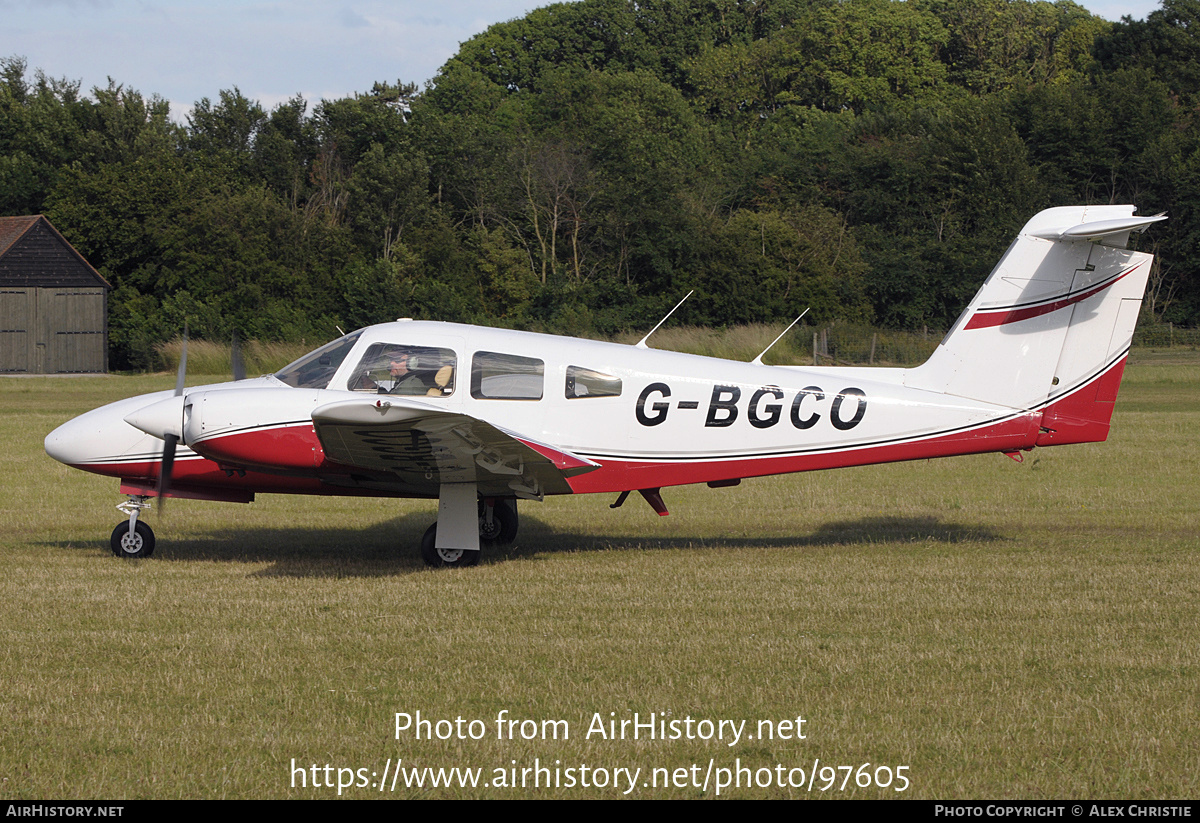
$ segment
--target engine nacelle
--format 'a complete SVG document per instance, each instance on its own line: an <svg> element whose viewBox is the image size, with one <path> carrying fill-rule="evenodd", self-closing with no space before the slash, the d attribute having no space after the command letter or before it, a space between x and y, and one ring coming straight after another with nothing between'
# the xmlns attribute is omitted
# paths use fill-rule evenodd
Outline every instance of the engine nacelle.
<svg viewBox="0 0 1200 823"><path fill-rule="evenodd" d="M183 441L194 451L223 465L255 469L277 473L308 473L325 462L325 456L314 429L311 416L312 409L321 403L323 391L291 388L257 387L253 388L189 393L183 408Z"/></svg>

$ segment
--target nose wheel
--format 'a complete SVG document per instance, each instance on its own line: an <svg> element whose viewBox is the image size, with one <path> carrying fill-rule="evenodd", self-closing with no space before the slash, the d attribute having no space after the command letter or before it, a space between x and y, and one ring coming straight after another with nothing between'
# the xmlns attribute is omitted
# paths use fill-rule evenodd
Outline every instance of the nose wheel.
<svg viewBox="0 0 1200 823"><path fill-rule="evenodd" d="M146 558L152 555L155 545L155 537L153 531L149 525L142 521L137 521L131 530L130 522L126 521L117 525L112 534L110 544L113 554L119 557L130 558Z"/></svg>
<svg viewBox="0 0 1200 823"><path fill-rule="evenodd" d="M152 555L155 545L155 538L152 528L138 517L141 512L151 507L146 496L131 495L127 501L118 505L117 509L128 515L128 520L117 525L110 538L110 547L114 555L125 558L146 558Z"/></svg>

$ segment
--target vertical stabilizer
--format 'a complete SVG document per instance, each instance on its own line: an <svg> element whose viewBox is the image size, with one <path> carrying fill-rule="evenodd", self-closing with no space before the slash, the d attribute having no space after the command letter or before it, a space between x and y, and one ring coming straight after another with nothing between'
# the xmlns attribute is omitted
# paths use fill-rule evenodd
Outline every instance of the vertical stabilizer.
<svg viewBox="0 0 1200 823"><path fill-rule="evenodd" d="M1125 249L1129 233L1166 217L1133 217L1134 206L1054 207L1031 218L931 358L924 365L906 372L905 385L1025 410L1044 409L1040 444L1105 440L1120 378L1154 257Z"/></svg>

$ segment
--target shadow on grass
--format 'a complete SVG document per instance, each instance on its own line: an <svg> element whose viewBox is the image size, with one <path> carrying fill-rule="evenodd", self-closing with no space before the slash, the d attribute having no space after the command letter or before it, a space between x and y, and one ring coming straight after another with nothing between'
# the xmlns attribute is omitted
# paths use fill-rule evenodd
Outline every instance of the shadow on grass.
<svg viewBox="0 0 1200 823"><path fill-rule="evenodd" d="M549 552L604 551L625 549L656 550L707 548L795 548L863 544L871 545L886 544L990 542L1007 539L990 528L943 522L935 517L869 517L860 519L826 523L812 533L776 537L686 536L674 535L666 537L603 536L561 531L537 522L526 530L526 520L522 521L523 533L509 550L510 557Z"/></svg>
<svg viewBox="0 0 1200 823"><path fill-rule="evenodd" d="M431 513L415 513L360 529L347 526L332 528L270 527L212 529L201 536L175 537L166 529L158 530L158 546L151 562L198 561L266 563L271 565L254 573L266 577L379 577L425 571L418 548L422 534L432 521ZM520 534L512 546L484 550L482 564L535 559L539 556L576 552L719 549L770 549L864 545L868 546L923 543L948 544L996 541L1006 539L991 529L941 521L935 517L874 517L827 523L810 534L778 537L594 535L557 529L522 513ZM48 544L56 547L108 551L107 540L87 543L67 542Z"/></svg>

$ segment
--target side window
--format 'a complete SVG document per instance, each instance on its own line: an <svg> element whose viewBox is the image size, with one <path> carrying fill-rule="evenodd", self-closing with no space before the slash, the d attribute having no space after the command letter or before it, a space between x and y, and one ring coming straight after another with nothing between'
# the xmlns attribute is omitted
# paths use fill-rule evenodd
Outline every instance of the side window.
<svg viewBox="0 0 1200 823"><path fill-rule="evenodd" d="M476 352L473 358L471 376L471 396L477 399L539 400L543 397L544 365L543 360L493 352Z"/></svg>
<svg viewBox="0 0 1200 823"><path fill-rule="evenodd" d="M413 396L440 397L452 394L455 386L456 356L452 350L447 349L383 343L370 346L351 376L348 385L349 390L385 394Z"/></svg>
<svg viewBox="0 0 1200 823"><path fill-rule="evenodd" d="M611 397L620 396L622 389L622 382L619 378L592 370L576 366L568 366L566 373L565 393L566 399L574 399L586 397Z"/></svg>

